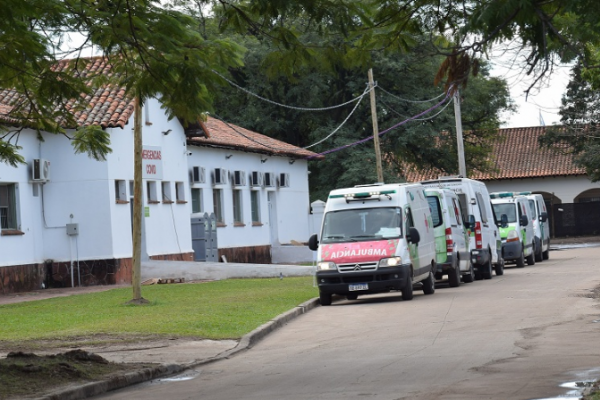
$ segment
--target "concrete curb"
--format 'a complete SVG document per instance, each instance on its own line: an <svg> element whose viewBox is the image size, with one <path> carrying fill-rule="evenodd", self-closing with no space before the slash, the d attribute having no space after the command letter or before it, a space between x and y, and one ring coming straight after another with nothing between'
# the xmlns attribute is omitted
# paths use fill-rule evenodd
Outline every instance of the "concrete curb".
<svg viewBox="0 0 600 400"><path fill-rule="evenodd" d="M313 298L280 315L245 335L239 341L237 346L214 357L183 364L164 364L151 368L147 368L121 375L114 376L106 380L60 389L47 395L39 397L33 400L80 400L99 395L111 391L176 374L188 369L229 358L238 353L249 349L272 332L320 304L318 298Z"/></svg>

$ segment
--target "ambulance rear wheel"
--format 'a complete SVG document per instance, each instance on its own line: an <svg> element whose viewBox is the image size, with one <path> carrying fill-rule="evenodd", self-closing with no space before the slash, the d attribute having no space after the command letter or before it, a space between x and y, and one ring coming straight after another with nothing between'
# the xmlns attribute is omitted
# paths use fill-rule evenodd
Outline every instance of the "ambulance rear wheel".
<svg viewBox="0 0 600 400"><path fill-rule="evenodd" d="M452 287L456 287L460 286L460 284L461 274L459 264L460 266L460 261L457 256L456 259L457 260L455 265L452 269L448 271L448 278L449 286Z"/></svg>
<svg viewBox="0 0 600 400"><path fill-rule="evenodd" d="M428 277L423 281L422 282L423 287L422 289L425 295L430 295L434 293L435 291L435 281L434 277L433 272L430 271Z"/></svg>
<svg viewBox="0 0 600 400"><path fill-rule="evenodd" d="M548 245L547 250L542 252L542 256L543 260L548 260L549 258L549 254L550 244L548 240Z"/></svg>
<svg viewBox="0 0 600 400"><path fill-rule="evenodd" d="M320 292L320 302L322 306L327 306L331 305L332 301L332 294L328 293L324 293Z"/></svg>
<svg viewBox="0 0 600 400"><path fill-rule="evenodd" d="M481 273L483 279L492 279L492 264L491 259L488 259L488 262L482 266Z"/></svg>
<svg viewBox="0 0 600 400"><path fill-rule="evenodd" d="M504 260L502 259L500 259L498 263L494 266L495 270L496 276L500 276L504 274Z"/></svg>
<svg viewBox="0 0 600 400"><path fill-rule="evenodd" d="M472 283L474 280L475 275L473 266L470 262L470 269L468 274L463 275L463 282L468 283Z"/></svg>
<svg viewBox="0 0 600 400"><path fill-rule="evenodd" d="M534 265L536 260L535 259L535 245L532 245L533 247L532 253L528 256L526 258L527 264L530 265Z"/></svg>

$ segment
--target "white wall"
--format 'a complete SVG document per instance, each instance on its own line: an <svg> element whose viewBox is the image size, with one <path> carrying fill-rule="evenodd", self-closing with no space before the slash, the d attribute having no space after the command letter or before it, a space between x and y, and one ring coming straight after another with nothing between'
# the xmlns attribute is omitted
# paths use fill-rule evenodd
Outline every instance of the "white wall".
<svg viewBox="0 0 600 400"><path fill-rule="evenodd" d="M554 178L515 179L517 180L495 181L485 181L487 187L489 192L508 191L524 191L553 193L557 197L564 203L573 203L575 198L584 191L596 188L600 188L600 182L593 183L588 179L584 177L556 177Z"/></svg>
<svg viewBox="0 0 600 400"><path fill-rule="evenodd" d="M131 257L132 251L131 226L131 204L116 204L115 179L126 181L127 197L130 198L129 182L133 180L133 116L124 129L116 128L106 130L110 133L112 153L108 155L106 161L96 161L83 154L75 154L70 142L63 135L43 134L44 141L39 143L34 132L25 129L21 134L18 144L24 148L20 152L28 163L15 168L0 163L0 182L18 183L18 211L22 235L0 236L0 266L40 263L48 259L60 262L76 259L87 260ZM170 182L172 197L176 194L175 183L182 181L187 202L148 204L144 183L144 206L149 207L150 214L144 221L143 241L149 255L192 253L191 241L188 160L183 129L177 120L169 121L156 101L150 101L150 124L143 124L143 145L161 147L163 180ZM31 163L34 158L42 158L50 161L50 180L43 185L30 183ZM79 235L72 237L66 234L67 223L78 223ZM161 181L157 181L158 196L161 201ZM169 135L161 133L171 128Z"/></svg>
<svg viewBox="0 0 600 400"><path fill-rule="evenodd" d="M223 206L225 226L217 228L218 248L270 245L272 228L277 234L276 243L289 243L293 240L304 242L308 237L309 192L308 187L308 169L306 160L297 160L291 164L289 157L267 156L262 154L206 147L190 146L189 168L196 166L205 167L206 179L205 183L195 183L191 187L202 188L204 212L214 213L213 198L213 188L223 190ZM272 172L277 176L281 173L288 173L290 178L290 187L268 187L252 188L249 184L251 171ZM230 178L227 184L212 186L211 173L215 168L223 168L232 173L237 169L246 172L246 186L234 187ZM233 190L242 190L243 213L242 211L244 226L234 226L233 205ZM251 190L257 190L259 194L261 226L252 226L250 195ZM270 220L268 192L274 193L275 222Z"/></svg>

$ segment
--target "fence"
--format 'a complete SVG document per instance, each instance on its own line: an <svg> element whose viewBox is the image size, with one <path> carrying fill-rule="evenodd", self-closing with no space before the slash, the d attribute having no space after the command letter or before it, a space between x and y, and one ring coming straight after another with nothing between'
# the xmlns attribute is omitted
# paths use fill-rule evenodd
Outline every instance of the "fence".
<svg viewBox="0 0 600 400"><path fill-rule="evenodd" d="M596 235L600 235L600 202L587 202L583 203L571 203L555 204L547 208L551 211L549 217L551 231L553 237L591 236Z"/></svg>

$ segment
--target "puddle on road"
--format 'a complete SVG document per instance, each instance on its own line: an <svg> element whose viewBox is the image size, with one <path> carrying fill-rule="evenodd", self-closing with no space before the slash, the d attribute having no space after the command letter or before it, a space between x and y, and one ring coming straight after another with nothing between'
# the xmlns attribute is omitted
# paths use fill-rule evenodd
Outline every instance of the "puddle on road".
<svg viewBox="0 0 600 400"><path fill-rule="evenodd" d="M152 380L151 383L154 384L168 383L188 381L194 379L200 375L201 371L191 370L181 374L169 377Z"/></svg>
<svg viewBox="0 0 600 400"><path fill-rule="evenodd" d="M558 251L563 250L579 248L599 247L600 243L570 243L572 244L567 244L551 245L550 250Z"/></svg>
<svg viewBox="0 0 600 400"><path fill-rule="evenodd" d="M542 398L533 400L566 400L581 399L585 390L593 386L596 381L600 378L600 368L593 368L595 369L579 372L574 374L578 380L560 384L559 387L569 389L565 394L554 397Z"/></svg>

